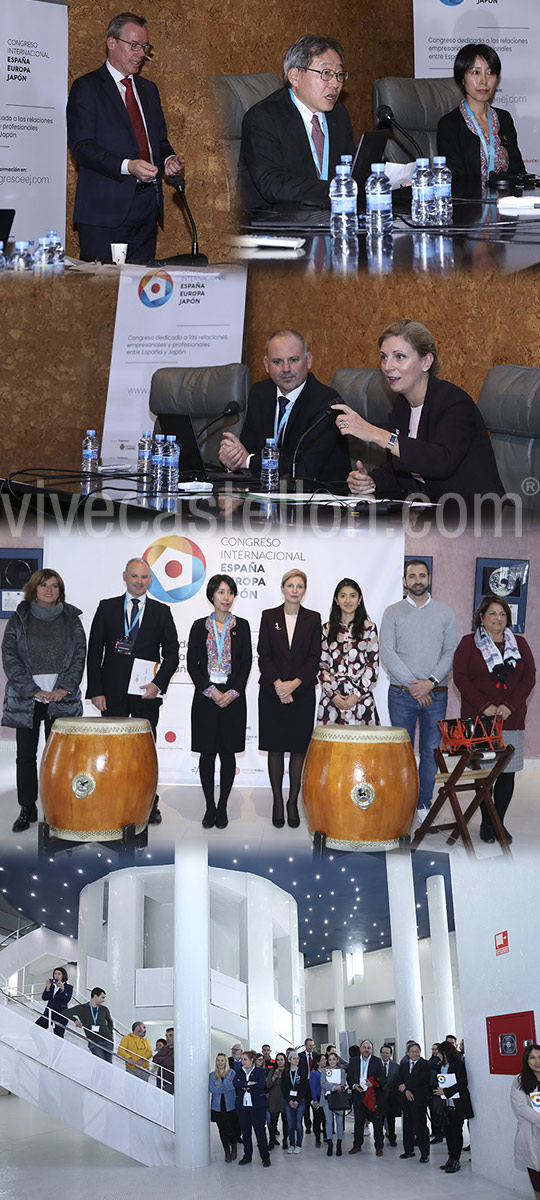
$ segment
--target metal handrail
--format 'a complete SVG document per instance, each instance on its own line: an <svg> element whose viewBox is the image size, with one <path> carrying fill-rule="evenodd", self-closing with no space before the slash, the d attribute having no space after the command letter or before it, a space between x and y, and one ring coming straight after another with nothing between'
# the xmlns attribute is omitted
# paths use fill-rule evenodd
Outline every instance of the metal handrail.
<svg viewBox="0 0 540 1200"><path fill-rule="evenodd" d="M38 923L30 921L24 926L12 931L0 940L0 952L8 943L14 939L17 940L28 933L33 931L39 927Z"/></svg>
<svg viewBox="0 0 540 1200"><path fill-rule="evenodd" d="M8 987L0 986L0 993L11 1003L17 1004L34 1014L41 1016L46 1015L36 1008L34 998L22 992ZM77 1018L70 1017L68 1008L62 1014L55 1014L54 1010L47 1009L49 1029L55 1024L61 1023L54 1017L65 1017L68 1023L65 1027L71 1035L80 1042L87 1044L89 1040L84 1030L80 1032L76 1022ZM125 1057L110 1045L110 1039L95 1031L92 1035L92 1042L103 1041L106 1052L111 1054L115 1062L125 1067L126 1063ZM155 1072L149 1066L147 1072L150 1079L155 1078L157 1087L157 1081L161 1074L162 1079L170 1075L171 1081L165 1078L165 1082L174 1082L174 1071L158 1064L153 1064L157 1068ZM87 999L83 999L82 1003L87 1003ZM113 1030L117 1032L114 1025Z"/></svg>

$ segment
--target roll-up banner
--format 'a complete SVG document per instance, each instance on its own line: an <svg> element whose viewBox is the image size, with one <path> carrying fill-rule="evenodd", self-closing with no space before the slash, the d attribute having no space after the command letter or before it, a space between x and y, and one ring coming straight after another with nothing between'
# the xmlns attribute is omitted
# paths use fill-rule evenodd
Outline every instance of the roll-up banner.
<svg viewBox="0 0 540 1200"><path fill-rule="evenodd" d="M1 0L0 9L0 208L16 210L10 239L35 241L53 227L64 241L66 213L66 163L67 149L65 113L67 96L67 66L68 46L67 5L39 0Z"/></svg>
<svg viewBox="0 0 540 1200"><path fill-rule="evenodd" d="M540 90L538 82L538 48L540 41L540 0L414 0L415 77L420 78L452 77L454 59L459 48L470 43L488 44L496 50L502 62L501 81L494 100L494 106L510 111L516 126L520 151L529 170L536 173L540 159Z"/></svg>

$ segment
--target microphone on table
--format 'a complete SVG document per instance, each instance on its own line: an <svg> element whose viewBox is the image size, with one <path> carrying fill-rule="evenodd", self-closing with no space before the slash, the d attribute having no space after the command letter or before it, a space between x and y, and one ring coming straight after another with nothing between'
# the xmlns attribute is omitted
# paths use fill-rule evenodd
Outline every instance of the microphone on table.
<svg viewBox="0 0 540 1200"><path fill-rule="evenodd" d="M392 110L389 105L380 105L377 109L376 113L377 121L383 125L392 125L405 137L414 148L416 152L416 156L422 158L426 157L416 141L408 131L402 127L396 119Z"/></svg>
<svg viewBox="0 0 540 1200"><path fill-rule="evenodd" d="M329 418L335 420L337 414L330 405L324 411L303 433L298 441L292 457L291 466L291 474L286 479L286 487L288 491L294 491L298 489L298 484L303 481L297 480L296 473L296 468L299 451L304 441L323 421ZM336 404L340 398L336 396Z"/></svg>
<svg viewBox="0 0 540 1200"><path fill-rule="evenodd" d="M206 255L199 252L197 230L185 193L185 179L183 175L178 174L168 177L170 183L180 196L192 229L192 248L190 254L180 254L160 260L156 260L150 265L161 266L189 265L202 266L208 265L208 259Z"/></svg>
<svg viewBox="0 0 540 1200"><path fill-rule="evenodd" d="M202 428L196 436L198 442L211 427L224 417L233 415L237 416L240 410L240 407L237 401L230 401L222 411Z"/></svg>

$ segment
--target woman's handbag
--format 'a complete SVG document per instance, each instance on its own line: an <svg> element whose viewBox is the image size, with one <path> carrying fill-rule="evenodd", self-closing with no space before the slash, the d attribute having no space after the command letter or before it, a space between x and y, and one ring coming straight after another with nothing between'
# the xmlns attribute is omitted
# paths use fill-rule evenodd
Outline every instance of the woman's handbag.
<svg viewBox="0 0 540 1200"><path fill-rule="evenodd" d="M331 1112L343 1112L349 1110L351 1107L351 1100L349 1092L346 1090L344 1091L333 1091L327 1094L327 1099L328 1105Z"/></svg>

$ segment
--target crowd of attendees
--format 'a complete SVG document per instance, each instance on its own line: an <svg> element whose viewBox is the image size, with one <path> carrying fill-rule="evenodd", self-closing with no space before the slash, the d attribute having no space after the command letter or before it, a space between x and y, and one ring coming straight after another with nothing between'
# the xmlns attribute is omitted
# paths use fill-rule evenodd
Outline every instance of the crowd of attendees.
<svg viewBox="0 0 540 1200"><path fill-rule="evenodd" d="M469 1095L463 1045L451 1034L442 1043L433 1043L430 1059L423 1058L420 1045L412 1039L399 1063L395 1062L392 1044L383 1043L377 1056L369 1038L349 1047L347 1062L330 1043L324 1052L316 1050L313 1038L306 1038L300 1052L292 1046L272 1057L270 1045L265 1042L260 1051L246 1050L237 1042L229 1055L218 1053L214 1070L210 1072L211 1118L217 1125L227 1164L234 1161L241 1144L240 1166L252 1162L254 1134L263 1166L271 1166L270 1151L280 1146L289 1154L300 1154L305 1134L313 1134L316 1149L326 1145L327 1156L342 1157L347 1115L352 1114L352 1145L347 1151L352 1156L362 1151L365 1134L372 1129L376 1157L383 1157L385 1138L391 1150L397 1148L396 1119L402 1117L403 1159L415 1159L417 1146L420 1164L429 1163L430 1145L447 1141L448 1158L441 1168L450 1175L460 1170L464 1122L474 1115Z"/></svg>

